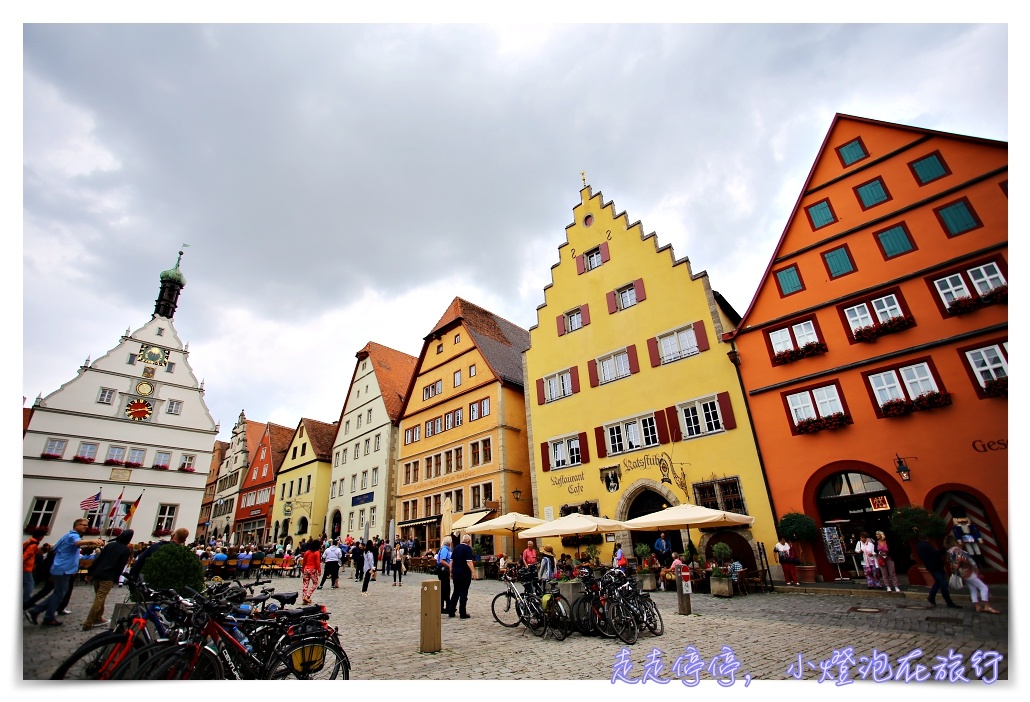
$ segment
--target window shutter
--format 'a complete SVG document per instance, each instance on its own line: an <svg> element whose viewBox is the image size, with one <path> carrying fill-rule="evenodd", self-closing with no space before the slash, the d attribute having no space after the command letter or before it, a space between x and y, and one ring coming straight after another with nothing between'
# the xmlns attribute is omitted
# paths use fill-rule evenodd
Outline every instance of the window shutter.
<svg viewBox="0 0 1030 702"><path fill-rule="evenodd" d="M665 409L666 418L670 431L671 439L674 441L681 441L683 437L679 422L679 414L677 408L674 406L670 406Z"/></svg>
<svg viewBox="0 0 1030 702"><path fill-rule="evenodd" d="M583 432L578 435L580 447L581 459L581 463L585 464L589 462L590 459L586 433Z"/></svg>
<svg viewBox="0 0 1030 702"><path fill-rule="evenodd" d="M545 404L544 379L537 379L536 384L538 405Z"/></svg>
<svg viewBox="0 0 1030 702"><path fill-rule="evenodd" d="M635 344L627 347L627 356L630 373L633 374L638 373L640 369L637 352Z"/></svg>
<svg viewBox="0 0 1030 702"><path fill-rule="evenodd" d="M657 337L652 337L647 339L647 345L651 367L657 367L661 365L661 359L659 350Z"/></svg>
<svg viewBox="0 0 1030 702"><path fill-rule="evenodd" d="M717 394L717 399L721 416L722 414L723 425L726 430L736 429L736 424L731 402L728 392L723 392Z"/></svg>
<svg viewBox="0 0 1030 702"><path fill-rule="evenodd" d="M635 280L633 284L634 286L637 302L644 301L646 297L643 280L641 278Z"/></svg>
<svg viewBox="0 0 1030 702"><path fill-rule="evenodd" d="M570 378L571 390L573 394L580 392L580 383L578 370L578 366L574 366L570 368Z"/></svg>
<svg viewBox="0 0 1030 702"><path fill-rule="evenodd" d="M607 455L604 431L604 427L600 426L594 429L597 446L597 450L598 458L605 458Z"/></svg>
<svg viewBox="0 0 1030 702"><path fill-rule="evenodd" d="M565 324L565 319L564 315L558 315L556 319L558 335L561 336L566 333Z"/></svg>
<svg viewBox="0 0 1030 702"><path fill-rule="evenodd" d="M709 350L709 343L703 320L697 320L693 325L698 351L703 352Z"/></svg>
<svg viewBox="0 0 1030 702"><path fill-rule="evenodd" d="M590 385L592 387L596 387L599 385L597 369L597 361L592 359L588 361L588 373Z"/></svg>
<svg viewBox="0 0 1030 702"><path fill-rule="evenodd" d="M659 444L668 444L670 441L670 434L666 418L665 413L660 410L654 414L655 423Z"/></svg>
<svg viewBox="0 0 1030 702"><path fill-rule="evenodd" d="M546 441L540 444L541 452L541 466L543 472L548 472L550 469L549 445Z"/></svg>
<svg viewBox="0 0 1030 702"><path fill-rule="evenodd" d="M586 326L590 323L589 306L588 304L585 304L580 307L581 313L582 326Z"/></svg>
<svg viewBox="0 0 1030 702"><path fill-rule="evenodd" d="M618 309L616 301L616 295L614 291L608 291L606 294L606 298L608 310L609 314L614 314Z"/></svg>
<svg viewBox="0 0 1030 702"><path fill-rule="evenodd" d="M577 273L581 275L585 272L585 260L584 255L580 255L575 257L577 270Z"/></svg>
<svg viewBox="0 0 1030 702"><path fill-rule="evenodd" d="M608 242L602 242L600 246L600 250L602 263L610 260L609 246Z"/></svg>

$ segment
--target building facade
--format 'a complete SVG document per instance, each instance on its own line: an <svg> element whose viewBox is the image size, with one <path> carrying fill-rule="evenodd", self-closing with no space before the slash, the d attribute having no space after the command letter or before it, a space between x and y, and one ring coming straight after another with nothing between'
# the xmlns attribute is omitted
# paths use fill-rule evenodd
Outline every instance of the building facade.
<svg viewBox="0 0 1030 702"><path fill-rule="evenodd" d="M241 486L257 450L257 446L265 430L265 424L247 419L242 409L240 414L232 430L224 458L219 468L213 503L210 530L213 538L223 540L225 544L235 545L239 543L234 529Z"/></svg>
<svg viewBox="0 0 1030 702"><path fill-rule="evenodd" d="M267 545L271 538L271 511L275 496L275 484L279 469L285 459L293 431L289 428L267 422L254 452L249 467L242 472L233 528L235 543Z"/></svg>
<svg viewBox="0 0 1030 702"><path fill-rule="evenodd" d="M623 521L687 502L755 517L752 528L694 533L666 531L673 548L681 553L689 538L704 553L719 541L727 541L746 565L755 567L757 542L771 546L776 541L770 504L738 377L721 334L732 329L739 317L721 295L712 290L707 273L693 274L687 258L676 259L671 246L660 246L655 234L644 235L643 228L585 185L552 273L525 358L535 515L550 520L574 510ZM655 543L657 532L620 532L602 544L601 559L610 561L615 540L631 555L631 543ZM553 546L571 554L583 541L553 539Z"/></svg>
<svg viewBox="0 0 1030 702"><path fill-rule="evenodd" d="M178 527L196 528L217 429L204 401L204 392L189 363L189 349L181 343L172 320L185 279L179 268L182 252L174 267L160 274L160 291L151 320L135 331L127 331L116 346L95 361L86 360L75 377L47 396L37 398L23 441L23 527L28 530L37 525L49 528L52 534L63 534L77 518L88 517L92 533L110 534L129 525L141 541L165 536ZM99 505L86 511L80 505L88 498L100 493ZM128 523L129 509L138 502L138 506Z"/></svg>
<svg viewBox="0 0 1030 702"><path fill-rule="evenodd" d="M397 529L404 538L418 538L421 548L439 548L441 535L509 511L525 510L531 497L521 358L530 338L527 331L461 298L455 298L424 342L402 411L396 492ZM486 537L476 537L490 551L511 547ZM523 501L515 501L516 490Z"/></svg>
<svg viewBox="0 0 1030 702"><path fill-rule="evenodd" d="M729 335L740 354L740 366L777 513L802 511L843 542L844 553L813 543L815 560L824 579L860 570L852 554L859 532L886 531L900 571L912 564L906 536L890 531L890 510L910 503L934 511L960 530L969 523L979 527L978 557L988 578L1005 579L1008 567L1007 376L1007 144L843 115L835 116L757 292L739 327Z"/></svg>
<svg viewBox="0 0 1030 702"><path fill-rule="evenodd" d="M326 517L332 477L331 459L333 442L337 433L337 422L330 424L303 417L294 431L285 457L276 477L275 498L272 507L272 540L290 545L326 534L328 527Z"/></svg>
<svg viewBox="0 0 1030 702"><path fill-rule="evenodd" d="M229 445L227 442L216 440L213 447L209 472L206 479L204 494L195 534L197 540L208 544L212 511L213 511L218 473Z"/></svg>
<svg viewBox="0 0 1030 702"><path fill-rule="evenodd" d="M356 355L357 359L333 447L333 465L328 508L330 537L335 538L343 536L366 537L378 536L393 539L389 526L395 520L393 487L396 479L397 429L405 394L411 382L417 358L370 341Z"/></svg>

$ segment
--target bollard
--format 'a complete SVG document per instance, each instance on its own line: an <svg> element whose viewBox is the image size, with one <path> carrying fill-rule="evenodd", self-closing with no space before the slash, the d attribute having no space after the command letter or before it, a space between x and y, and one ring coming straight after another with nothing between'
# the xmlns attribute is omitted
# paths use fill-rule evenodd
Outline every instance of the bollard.
<svg viewBox="0 0 1030 702"><path fill-rule="evenodd" d="M425 580L421 582L421 600L420 653L435 653L441 651L442 647L441 634L441 591L440 580L435 579Z"/></svg>
<svg viewBox="0 0 1030 702"><path fill-rule="evenodd" d="M675 570L677 589L677 594L678 614L687 615L692 614L690 595L692 593L691 574L690 568L682 565L678 565Z"/></svg>

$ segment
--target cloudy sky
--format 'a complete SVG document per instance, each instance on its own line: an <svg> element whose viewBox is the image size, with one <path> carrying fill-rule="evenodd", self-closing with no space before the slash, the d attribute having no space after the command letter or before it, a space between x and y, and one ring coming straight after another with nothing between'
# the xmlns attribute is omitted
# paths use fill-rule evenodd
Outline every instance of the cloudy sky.
<svg viewBox="0 0 1030 702"><path fill-rule="evenodd" d="M160 271L172 266L182 243L189 243L181 266L187 280L175 319L224 440L241 409L252 419L294 426L302 416L330 422L338 418L358 350L370 339L417 356L425 336L454 296L461 296L527 328L532 326L585 174L589 185L703 271L739 312L746 310L835 112L1008 141L1008 30L1005 25L457 25L187 25L27 24L23 34L23 393L27 404L72 378L84 359L107 353L128 326L135 330L151 317Z"/></svg>

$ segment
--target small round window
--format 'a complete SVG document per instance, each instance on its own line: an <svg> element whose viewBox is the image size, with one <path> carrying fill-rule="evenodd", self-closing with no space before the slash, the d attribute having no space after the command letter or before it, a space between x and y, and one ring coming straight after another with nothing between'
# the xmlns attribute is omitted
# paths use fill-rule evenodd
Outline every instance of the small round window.
<svg viewBox="0 0 1030 702"><path fill-rule="evenodd" d="M593 216L592 214L588 214L584 219L584 226L591 226L593 222Z"/></svg>

